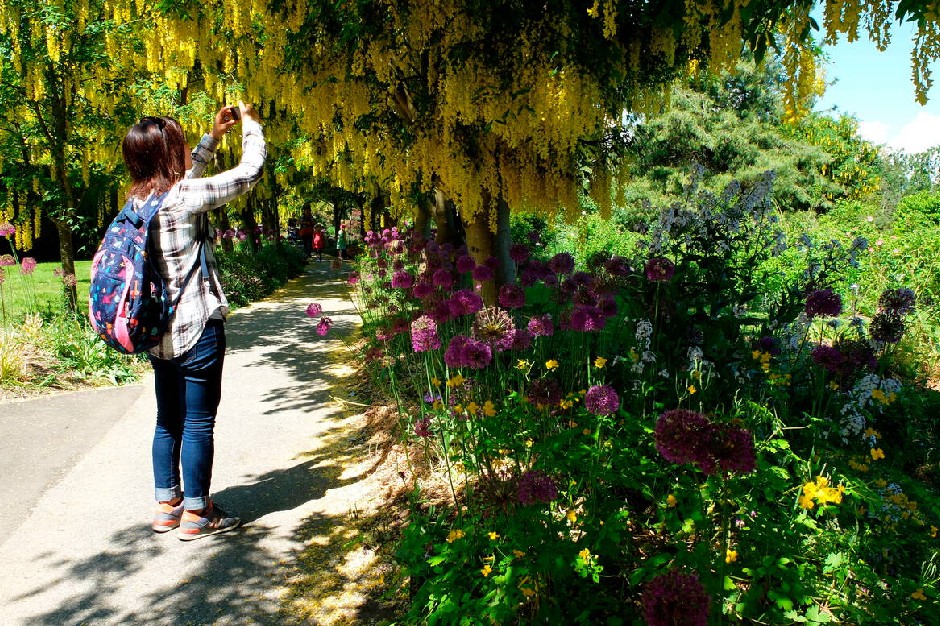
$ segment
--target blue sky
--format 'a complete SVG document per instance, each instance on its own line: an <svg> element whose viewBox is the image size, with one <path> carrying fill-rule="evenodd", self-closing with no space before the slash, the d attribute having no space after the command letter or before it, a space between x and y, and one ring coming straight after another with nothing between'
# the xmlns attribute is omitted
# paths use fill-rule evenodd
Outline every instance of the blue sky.
<svg viewBox="0 0 940 626"><path fill-rule="evenodd" d="M827 82L831 84L815 110L823 111L836 107L839 112L855 116L860 121L860 135L877 144L913 152L919 152L940 144L940 63L932 63L934 85L927 94L929 99L927 105L921 107L916 101L911 75L910 53L912 46L912 28L908 25L892 27L892 43L885 52L880 52L865 36L850 44L842 37L836 46L823 48L831 59L826 69Z"/></svg>

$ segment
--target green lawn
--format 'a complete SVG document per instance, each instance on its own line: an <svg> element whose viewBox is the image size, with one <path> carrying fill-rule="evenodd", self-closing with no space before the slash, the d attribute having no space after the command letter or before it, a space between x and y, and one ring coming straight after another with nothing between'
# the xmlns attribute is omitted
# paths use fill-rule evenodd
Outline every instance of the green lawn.
<svg viewBox="0 0 940 626"><path fill-rule="evenodd" d="M52 273L61 266L58 262L39 263L32 274L27 276L22 275L18 266L3 267L5 280L0 285L0 300L3 323L17 323L28 311L56 311L64 307L62 279ZM76 268L78 308L86 311L89 286L90 261L76 261Z"/></svg>

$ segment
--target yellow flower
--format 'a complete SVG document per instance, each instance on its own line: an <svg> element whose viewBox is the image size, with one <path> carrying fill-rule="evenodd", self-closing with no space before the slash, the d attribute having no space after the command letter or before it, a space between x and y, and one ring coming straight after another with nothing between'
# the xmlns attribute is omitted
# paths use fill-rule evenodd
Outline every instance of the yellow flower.
<svg viewBox="0 0 940 626"><path fill-rule="evenodd" d="M582 430L583 435L588 436L592 434L592 430L588 428L586 428Z"/></svg>
<svg viewBox="0 0 940 626"><path fill-rule="evenodd" d="M527 598L531 597L535 595L535 591L533 589L526 587L520 587L520 590L525 597Z"/></svg>
<svg viewBox="0 0 940 626"><path fill-rule="evenodd" d="M569 522L573 523L577 521L577 516L576 512L572 509L567 512L566 516Z"/></svg>
<svg viewBox="0 0 940 626"><path fill-rule="evenodd" d="M454 413L458 413L458 414L463 412L464 408L461 404L457 403L459 404L454 405L453 409Z"/></svg>
<svg viewBox="0 0 940 626"><path fill-rule="evenodd" d="M800 506L804 509L809 510L813 509L815 505L811 497L804 494L799 497L798 501Z"/></svg>
<svg viewBox="0 0 940 626"><path fill-rule="evenodd" d="M881 389L874 389L871 393L872 399L878 400L884 404L886 404L886 397L884 393Z"/></svg>
<svg viewBox="0 0 940 626"><path fill-rule="evenodd" d="M527 448L531 448L534 444L534 441L530 438L525 440L525 445Z"/></svg>
<svg viewBox="0 0 940 626"><path fill-rule="evenodd" d="M513 549L512 551L513 555L517 558L522 558L520 557L525 556L525 552L521 551L517 549Z"/></svg>
<svg viewBox="0 0 940 626"><path fill-rule="evenodd" d="M436 377L434 377L430 381L433 387L440 387L441 383L441 380Z"/></svg>
<svg viewBox="0 0 940 626"><path fill-rule="evenodd" d="M447 386L451 388L460 386L464 384L465 380L460 373L456 375L447 381Z"/></svg>
<svg viewBox="0 0 940 626"><path fill-rule="evenodd" d="M726 555L725 562L728 564L736 562L737 556L737 552L734 550L727 550Z"/></svg>
<svg viewBox="0 0 940 626"><path fill-rule="evenodd" d="M484 402L483 408L483 412L485 416L492 417L496 415L496 411L495 406L492 401L488 400Z"/></svg>
<svg viewBox="0 0 940 626"><path fill-rule="evenodd" d="M481 569L481 573L484 577L488 577L492 570L491 565L487 564Z"/></svg>
<svg viewBox="0 0 940 626"><path fill-rule="evenodd" d="M835 381L831 381L829 385L829 387L833 390L838 390L839 388L839 384Z"/></svg>
<svg viewBox="0 0 940 626"><path fill-rule="evenodd" d="M923 593L923 588L918 588L916 591L911 594L911 597L916 600L923 601L927 599L925 595Z"/></svg>
<svg viewBox="0 0 940 626"><path fill-rule="evenodd" d="M524 370L528 369L531 365L531 362L521 359L519 360L518 360L516 365L515 368L520 370Z"/></svg>
<svg viewBox="0 0 940 626"><path fill-rule="evenodd" d="M628 355L633 362L635 362L639 361L640 357L639 353L633 348L631 348L628 354Z"/></svg>
<svg viewBox="0 0 940 626"><path fill-rule="evenodd" d="M938 534L938 527L931 525L930 530L930 534L931 538L936 538Z"/></svg>
<svg viewBox="0 0 940 626"><path fill-rule="evenodd" d="M449 532L446 541L449 543L453 543L461 538L465 537L465 532L460 529L454 529Z"/></svg>
<svg viewBox="0 0 940 626"><path fill-rule="evenodd" d="M591 553L590 553L589 549L586 548L584 549L578 553L578 556L586 563L590 561L592 557Z"/></svg>
<svg viewBox="0 0 940 626"><path fill-rule="evenodd" d="M758 350L753 350L752 353L752 359L756 360L760 360L762 353L762 351Z"/></svg>
<svg viewBox="0 0 940 626"><path fill-rule="evenodd" d="M669 494L667 497L666 502L669 507L675 507L677 503L677 499L676 498L673 494Z"/></svg>
<svg viewBox="0 0 940 626"><path fill-rule="evenodd" d="M873 460L885 459L885 454L881 448L872 448L871 451L871 455Z"/></svg>
<svg viewBox="0 0 940 626"><path fill-rule="evenodd" d="M467 406L466 408L469 414L476 414L478 411L480 407L476 403L471 401Z"/></svg>
<svg viewBox="0 0 940 626"><path fill-rule="evenodd" d="M577 421L571 420L569 422L569 427L574 428L576 428L578 425Z"/></svg>
<svg viewBox="0 0 940 626"><path fill-rule="evenodd" d="M488 534L489 538L494 541L498 539L500 535L494 531L490 531Z"/></svg>
<svg viewBox="0 0 940 626"><path fill-rule="evenodd" d="M443 402L440 400L435 400L432 406L433 409L437 410L441 410L445 407L444 406Z"/></svg>
<svg viewBox="0 0 940 626"><path fill-rule="evenodd" d="M869 428L864 431L864 434L868 437L875 437L876 439L880 438L880 434L875 430L874 429L869 427Z"/></svg>
<svg viewBox="0 0 940 626"><path fill-rule="evenodd" d="M696 393L697 391L696 387L694 385L690 385L687 389L689 394L692 395Z"/></svg>
<svg viewBox="0 0 940 626"><path fill-rule="evenodd" d="M607 361L608 360L603 357L599 356L595 359L594 364L596 368L601 369L606 365Z"/></svg>
<svg viewBox="0 0 940 626"><path fill-rule="evenodd" d="M559 407L563 409L568 409L573 408L574 404L571 400L562 399L559 403Z"/></svg>
<svg viewBox="0 0 940 626"><path fill-rule="evenodd" d="M557 368L558 368L559 364L557 360L551 359L545 362L545 368L551 371Z"/></svg>

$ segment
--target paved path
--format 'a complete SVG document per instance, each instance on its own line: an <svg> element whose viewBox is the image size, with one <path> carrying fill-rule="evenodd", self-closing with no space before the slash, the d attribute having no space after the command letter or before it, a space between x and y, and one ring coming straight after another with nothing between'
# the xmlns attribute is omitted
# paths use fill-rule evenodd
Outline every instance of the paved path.
<svg viewBox="0 0 940 626"><path fill-rule="evenodd" d="M357 416L330 398L342 391L348 358L342 341L360 322L341 281L323 263L267 300L236 312L226 325L229 342L217 428L213 491L217 501L239 512L246 526L236 534L216 536L189 543L179 542L174 533L156 535L149 530L152 490L149 454L155 409L150 379L135 388L0 405L0 421L10 420L19 428L54 430L64 443L31 444L28 437L0 448L3 459L16 458L12 478L4 461L4 482L24 485L25 494L12 503L10 490L1 492L4 515L0 549L0 621L3 625L154 624L282 624L290 621L278 611L288 563L302 550L313 528L325 528L354 509L369 508L369 492L350 488L369 472L356 425ZM319 338L304 308L316 300L335 324L328 338ZM30 466L44 470L28 481ZM119 414L113 409L123 403L127 409Z"/></svg>

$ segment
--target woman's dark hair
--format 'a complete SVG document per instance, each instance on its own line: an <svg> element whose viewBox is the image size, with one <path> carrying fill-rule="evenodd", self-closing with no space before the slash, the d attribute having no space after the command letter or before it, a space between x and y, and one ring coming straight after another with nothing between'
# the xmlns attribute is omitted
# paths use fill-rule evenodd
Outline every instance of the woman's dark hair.
<svg viewBox="0 0 940 626"><path fill-rule="evenodd" d="M133 182L127 196L144 198L153 193L164 193L183 177L185 170L185 159L186 147L185 136L179 123L171 117L158 117L146 116L130 128L122 143L123 159Z"/></svg>

